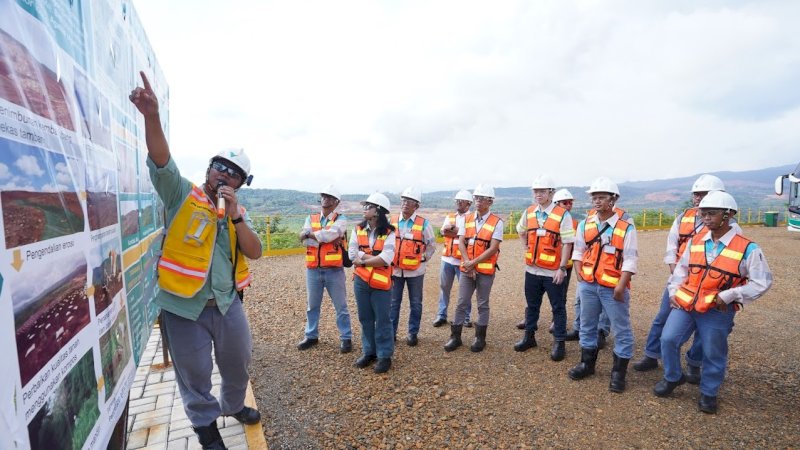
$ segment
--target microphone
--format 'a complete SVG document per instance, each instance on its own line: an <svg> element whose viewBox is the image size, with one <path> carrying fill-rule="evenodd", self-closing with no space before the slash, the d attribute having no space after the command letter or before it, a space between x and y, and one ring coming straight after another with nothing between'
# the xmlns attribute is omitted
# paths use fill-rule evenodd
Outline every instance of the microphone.
<svg viewBox="0 0 800 450"><path fill-rule="evenodd" d="M223 197L221 192L219 188L226 185L225 181L220 180L217 184L217 193L218 197L217 208L217 213L218 219L222 219L225 215L226 211L225 199Z"/></svg>

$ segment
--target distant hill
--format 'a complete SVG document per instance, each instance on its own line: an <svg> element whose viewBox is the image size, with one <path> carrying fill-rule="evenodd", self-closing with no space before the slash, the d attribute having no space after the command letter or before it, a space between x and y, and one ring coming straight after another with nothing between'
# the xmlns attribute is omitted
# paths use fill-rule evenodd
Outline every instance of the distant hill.
<svg viewBox="0 0 800 450"><path fill-rule="evenodd" d="M792 165L781 166L740 172L724 171L711 173L723 180L729 193L735 197L741 209L783 209L787 202L773 193L775 177L792 172L796 168ZM684 208L690 199L689 192L693 183L700 174L696 174L688 177L620 183L621 195L620 205L631 210L654 209L662 209L667 210ZM318 208L318 194L293 190L271 189L252 189L245 188L240 191L241 202L252 212L259 214L306 214ZM531 192L528 186L518 187L496 188L496 200L493 208L499 211L518 210L526 207L531 201ZM424 209L449 209L454 205L452 200L457 190L447 191L424 192L423 205ZM576 208L589 208L589 201L585 191L589 186L564 186L572 192L576 199ZM365 198L367 194L350 194L343 196L343 203L358 202ZM399 196L395 194L387 194L392 204L399 204Z"/></svg>

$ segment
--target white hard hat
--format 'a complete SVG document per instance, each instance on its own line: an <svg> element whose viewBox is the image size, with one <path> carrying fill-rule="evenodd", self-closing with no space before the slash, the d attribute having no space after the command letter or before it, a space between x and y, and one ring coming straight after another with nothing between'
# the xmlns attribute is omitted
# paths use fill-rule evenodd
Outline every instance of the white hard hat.
<svg viewBox="0 0 800 450"><path fill-rule="evenodd" d="M599 177L593 181L589 188L586 192L590 194L600 192L606 192L614 194L619 195L619 190L617 184L607 177Z"/></svg>
<svg viewBox="0 0 800 450"><path fill-rule="evenodd" d="M249 157L245 153L243 149L227 149L221 151L212 158L211 162L218 159L224 159L234 164L244 172L243 183L249 185L251 180L250 174L251 166Z"/></svg>
<svg viewBox="0 0 800 450"><path fill-rule="evenodd" d="M320 194L325 194L334 197L338 200L341 200L341 196L339 191L334 185L330 184L320 191Z"/></svg>
<svg viewBox="0 0 800 450"><path fill-rule="evenodd" d="M692 192L700 192L721 191L725 191L725 186L721 179L713 175L707 174L703 174L695 181L692 187Z"/></svg>
<svg viewBox="0 0 800 450"><path fill-rule="evenodd" d="M735 212L738 211L738 207L734 198L728 193L721 191L711 191L702 199L699 205L699 208L718 208L731 210Z"/></svg>
<svg viewBox="0 0 800 450"><path fill-rule="evenodd" d="M390 202L387 196L381 193L377 192L370 195L365 201L361 202L362 205L366 203L374 204L379 206L383 208L387 211L391 210L390 209Z"/></svg>
<svg viewBox="0 0 800 450"><path fill-rule="evenodd" d="M552 178L546 175L540 175L535 177L531 185L531 189L555 189L555 184Z"/></svg>
<svg viewBox="0 0 800 450"><path fill-rule="evenodd" d="M574 198L570 191L566 189L558 189L560 190L556 191L553 197L553 202L557 202L565 200L573 200Z"/></svg>
<svg viewBox="0 0 800 450"><path fill-rule="evenodd" d="M486 197L495 198L494 188L490 186L482 184L478 184L473 192L473 196L479 196Z"/></svg>
<svg viewBox="0 0 800 450"><path fill-rule="evenodd" d="M421 191L413 186L409 186L400 194L401 198L403 197L411 199L421 203Z"/></svg>
<svg viewBox="0 0 800 450"><path fill-rule="evenodd" d="M454 199L457 200L464 200L472 202L473 200L472 194L467 190L463 190L458 191Z"/></svg>

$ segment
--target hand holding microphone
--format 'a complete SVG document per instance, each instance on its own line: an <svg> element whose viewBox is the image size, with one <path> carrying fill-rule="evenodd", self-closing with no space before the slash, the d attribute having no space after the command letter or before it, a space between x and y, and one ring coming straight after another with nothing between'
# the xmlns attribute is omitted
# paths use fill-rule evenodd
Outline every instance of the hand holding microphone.
<svg viewBox="0 0 800 450"><path fill-rule="evenodd" d="M221 187L226 185L225 181L221 180L217 184L217 193L218 197L217 208L217 213L218 219L224 218L226 213L226 202L222 194Z"/></svg>

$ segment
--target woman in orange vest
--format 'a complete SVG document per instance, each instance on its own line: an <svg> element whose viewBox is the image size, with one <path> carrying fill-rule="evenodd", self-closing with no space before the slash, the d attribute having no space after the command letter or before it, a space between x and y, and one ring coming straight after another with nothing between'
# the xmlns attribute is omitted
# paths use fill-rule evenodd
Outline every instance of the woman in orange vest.
<svg viewBox="0 0 800 450"><path fill-rule="evenodd" d="M717 395L724 378L728 360L728 337L733 328L736 311L759 298L771 287L773 279L770 269L760 248L731 227L729 220L738 209L732 195L719 191L711 191L699 204L701 220L708 231L694 236L676 265L668 285L672 309L661 334L661 352L664 368L664 377L653 389L655 396L664 397L686 381L680 363L680 348L695 330L702 347L702 363L698 409L705 413L713 414L717 412Z"/></svg>
<svg viewBox="0 0 800 450"><path fill-rule="evenodd" d="M386 373L390 368L394 350L393 327L391 317L391 307L392 263L395 252L395 231L388 218L390 207L389 199L381 193L374 193L369 196L366 201L362 202L364 220L356 226L349 243L349 255L355 268L354 279L354 290L362 332L362 355L356 360L354 365L359 368L365 368L377 360L374 373Z"/></svg>
<svg viewBox="0 0 800 450"><path fill-rule="evenodd" d="M500 244L503 238L503 221L490 211L495 196L493 187L479 184L473 193L477 211L467 216L463 229L459 231L459 246L462 257L461 262L462 275L459 282L458 301L450 338L444 347L445 351L453 351L462 345L461 334L467 311L471 306L471 296L475 293L477 302L478 318L475 322L475 340L469 349L474 352L481 352L485 347L489 316L489 297L496 271Z"/></svg>

